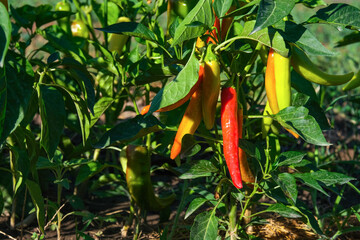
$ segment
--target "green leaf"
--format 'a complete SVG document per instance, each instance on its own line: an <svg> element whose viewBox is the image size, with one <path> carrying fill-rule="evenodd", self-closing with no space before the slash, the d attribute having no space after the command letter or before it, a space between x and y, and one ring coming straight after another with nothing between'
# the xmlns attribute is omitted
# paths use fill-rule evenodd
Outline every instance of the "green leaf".
<svg viewBox="0 0 360 240"><path fill-rule="evenodd" d="M142 39L157 42L157 40L155 34L147 28L147 27L140 23L132 22L123 22L119 23L113 24L104 28L97 28L98 30L103 31L109 33L122 34L130 36L142 38Z"/></svg>
<svg viewBox="0 0 360 240"><path fill-rule="evenodd" d="M293 129L297 133L307 142L313 144L321 146L326 146L331 145L325 139L318 124L314 118L308 114L309 110L304 107L287 107L279 112L279 113L275 115L275 119L284 127Z"/></svg>
<svg viewBox="0 0 360 240"><path fill-rule="evenodd" d="M355 31L357 32L354 32L345 36L344 38L337 42L337 43L335 47L340 47L348 45L354 43L360 42L360 33L359 31Z"/></svg>
<svg viewBox="0 0 360 240"><path fill-rule="evenodd" d="M184 98L190 91L192 87L196 84L199 78L199 62L193 53L185 66L179 73L177 77L159 91L152 101L149 111L147 114L147 116L159 109L173 104Z"/></svg>
<svg viewBox="0 0 360 240"><path fill-rule="evenodd" d="M56 88L62 92L66 99L67 98L72 100L68 100L73 103L76 109L77 115L79 120L81 131L83 145L85 146L85 143L90 133L90 113L88 112L88 108L86 103L85 102L85 101L75 94L71 92L64 87L57 85L50 84L46 86L50 86Z"/></svg>
<svg viewBox="0 0 360 240"><path fill-rule="evenodd" d="M265 210L263 211L266 212L274 212L279 214L284 217L289 218L298 218L302 217L302 215L298 213L298 212L291 208L281 203L275 203Z"/></svg>
<svg viewBox="0 0 360 240"><path fill-rule="evenodd" d="M302 49L307 53L311 55L316 55L333 56L334 53L327 49L312 33L303 26L290 21L280 22L274 26L277 29L279 29L282 36L285 40L294 43Z"/></svg>
<svg viewBox="0 0 360 240"><path fill-rule="evenodd" d="M200 160L191 164L187 171L179 176L180 179L192 179L202 177L209 176L213 175L211 174L218 171L218 169L208 160Z"/></svg>
<svg viewBox="0 0 360 240"><path fill-rule="evenodd" d="M295 71L293 71L295 70L291 71L291 81L292 87L296 89L296 91L303 93L307 95L315 101L319 102L318 101L318 98L313 86L311 82L309 81L308 81Z"/></svg>
<svg viewBox="0 0 360 240"><path fill-rule="evenodd" d="M96 162L93 161L81 166L78 173L77 174L76 178L75 183L76 186L83 182L84 181L90 178L96 174L100 172L108 166L103 164L102 164L96 161Z"/></svg>
<svg viewBox="0 0 360 240"><path fill-rule="evenodd" d="M14 57L10 51L6 59L6 83L7 87L6 92L2 97L6 96L6 107L4 123L0 129L1 136L0 139L0 144L12 133L24 118L33 92L34 74L31 64L24 58L18 56ZM2 81L4 80L2 77Z"/></svg>
<svg viewBox="0 0 360 240"><path fill-rule="evenodd" d="M218 223L218 219L215 215L213 211L209 211L198 214L196 217L190 231L190 240L213 240L217 239Z"/></svg>
<svg viewBox="0 0 360 240"><path fill-rule="evenodd" d="M40 187L37 183L28 179L26 180L26 184L33 202L35 206L36 214L38 222L38 225L41 231L44 233L45 219L45 212L44 201Z"/></svg>
<svg viewBox="0 0 360 240"><path fill-rule="evenodd" d="M7 96L7 81L5 73L5 68L0 67L0 126L4 126L4 123L6 115ZM5 138L2 138L2 136L4 128L2 127L0 127L0 149Z"/></svg>
<svg viewBox="0 0 360 240"><path fill-rule="evenodd" d="M184 219L186 219L199 208L205 203L208 201L206 198L200 197L199 198L195 198L190 204L187 209L185 214Z"/></svg>
<svg viewBox="0 0 360 240"><path fill-rule="evenodd" d="M298 192L295 178L292 174L288 173L280 173L275 179L276 182L278 183L285 194L286 195L296 204Z"/></svg>
<svg viewBox="0 0 360 240"><path fill-rule="evenodd" d="M305 153L294 151L287 151L289 152L285 152L281 153L277 159L278 164L277 165L278 167L283 166L295 164L301 162L301 161L304 157L307 154Z"/></svg>
<svg viewBox="0 0 360 240"><path fill-rule="evenodd" d="M105 133L100 139L94 146L96 148L104 148L110 145L115 142L120 141L131 141L146 135L152 132L155 132L161 130L163 125L153 116L146 117L139 115L134 118L126 120L118 124Z"/></svg>
<svg viewBox="0 0 360 240"><path fill-rule="evenodd" d="M307 20L307 23L325 23L334 25L340 29L347 28L356 30L360 31L360 9L350 5L343 3L335 3L328 6L317 11L315 15L311 17Z"/></svg>
<svg viewBox="0 0 360 240"><path fill-rule="evenodd" d="M296 3L301 3L305 5L306 7L313 8L324 5L328 5L322 0L297 0Z"/></svg>
<svg viewBox="0 0 360 240"><path fill-rule="evenodd" d="M192 39L197 37L204 33L208 29L206 28L211 28L214 23L215 19L212 11L211 0L199 0L197 4L187 15L177 28L175 33L173 42L172 47L183 42L186 40ZM196 22L202 23L203 24L191 27L187 26Z"/></svg>
<svg viewBox="0 0 360 240"><path fill-rule="evenodd" d="M298 202L296 205L297 210L305 217L304 222L316 232L317 234L322 235L324 235L323 234L322 230L321 230L317 220L315 219L314 214L310 211L309 210L306 205L299 201Z"/></svg>
<svg viewBox="0 0 360 240"><path fill-rule="evenodd" d="M272 25L281 20L285 17L291 12L295 5L295 0L289 0L285 1L281 0L261 0L257 16L256 23L252 32L252 34L260 30Z"/></svg>
<svg viewBox="0 0 360 240"><path fill-rule="evenodd" d="M284 56L286 56L289 54L289 50L286 46L284 39L279 32L275 29L271 27L263 29L254 33L255 34L251 34L251 32L254 28L255 22L255 20L251 21L249 21L245 22L243 31L242 31L240 36L236 38L243 39L248 39L256 41L261 43L269 47L271 47L277 52Z"/></svg>
<svg viewBox="0 0 360 240"><path fill-rule="evenodd" d="M94 115L95 93L95 91L93 85L92 86L93 79L91 75L86 68L86 67L74 59L70 58L64 58L62 63L64 67L66 67L70 73L72 77L76 80L81 88L83 93L89 109L92 114Z"/></svg>
<svg viewBox="0 0 360 240"><path fill-rule="evenodd" d="M11 38L11 24L7 10L3 4L1 4L0 9L0 69L3 68L4 64L4 60L9 47L10 42Z"/></svg>
<svg viewBox="0 0 360 240"><path fill-rule="evenodd" d="M65 108L63 97L60 92L53 87L44 85L45 84L38 84L39 92L39 100L41 121L41 144L44 148L48 155L50 159L54 156L55 151L58 145L63 131L66 113Z"/></svg>
<svg viewBox="0 0 360 240"><path fill-rule="evenodd" d="M311 173L296 173L294 174L293 174L295 178L301 179L305 185L306 185L320 192L329 197L329 195L324 190L318 182L312 177Z"/></svg>
<svg viewBox="0 0 360 240"><path fill-rule="evenodd" d="M114 101L114 99L109 97L101 97L96 103L94 107L94 114L95 115L91 116L90 128L91 127L97 122L100 117L111 105Z"/></svg>
<svg viewBox="0 0 360 240"><path fill-rule="evenodd" d="M215 11L216 16L220 17L219 18L223 17L227 13L231 6L233 2L232 0L215 0L213 4L213 7Z"/></svg>
<svg viewBox="0 0 360 240"><path fill-rule="evenodd" d="M4 206L4 200L3 195L1 190L0 193L0 214L2 214Z"/></svg>
<svg viewBox="0 0 360 240"><path fill-rule="evenodd" d="M321 107L319 103L318 99L314 99L307 95L300 93L295 93L294 95L293 93L293 98L292 105L296 107L300 107L303 106L309 110L309 115L313 117L314 117L322 130L329 130L330 126L324 110Z"/></svg>
<svg viewBox="0 0 360 240"><path fill-rule="evenodd" d="M64 32L62 30L58 25L52 25L43 30L38 30L37 33L38 33L50 42L47 43L56 49L60 50L60 51L72 56L75 60L81 63L85 63L86 62L86 58L83 51L74 41L74 39L69 36Z"/></svg>
<svg viewBox="0 0 360 240"><path fill-rule="evenodd" d="M323 183L327 186L330 186L334 184L338 184L342 185L350 181L355 180L357 180L355 178L347 176L343 174L334 172L330 172L325 170L319 170L321 171L312 172L311 175L313 178Z"/></svg>

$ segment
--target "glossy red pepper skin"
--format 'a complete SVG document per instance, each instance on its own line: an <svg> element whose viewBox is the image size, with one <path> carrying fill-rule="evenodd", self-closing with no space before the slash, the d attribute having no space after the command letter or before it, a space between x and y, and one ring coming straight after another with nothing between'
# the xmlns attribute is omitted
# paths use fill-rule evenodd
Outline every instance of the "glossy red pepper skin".
<svg viewBox="0 0 360 240"><path fill-rule="evenodd" d="M238 124L238 112L237 94L235 89L231 87L226 87L222 89L221 96L221 122L223 137L223 147L224 155L230 174L232 181L236 188L242 188L243 186L241 176L239 161L238 141L239 137Z"/></svg>
<svg viewBox="0 0 360 240"><path fill-rule="evenodd" d="M210 35L212 36L207 39L207 43L212 42L213 44L217 44L218 42L218 34L216 33L220 33L220 21L218 17L216 15L215 17L215 21L213 26L216 27L211 31ZM208 35L208 32L207 33Z"/></svg>

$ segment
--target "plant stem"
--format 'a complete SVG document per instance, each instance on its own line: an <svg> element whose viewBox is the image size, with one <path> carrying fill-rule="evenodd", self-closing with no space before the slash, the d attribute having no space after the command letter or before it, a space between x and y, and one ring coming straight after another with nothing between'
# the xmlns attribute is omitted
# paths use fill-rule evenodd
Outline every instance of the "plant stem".
<svg viewBox="0 0 360 240"><path fill-rule="evenodd" d="M237 205L232 196L230 196L230 200L231 208L229 214L229 230L230 240L236 240L237 238L237 226L236 222L237 218Z"/></svg>

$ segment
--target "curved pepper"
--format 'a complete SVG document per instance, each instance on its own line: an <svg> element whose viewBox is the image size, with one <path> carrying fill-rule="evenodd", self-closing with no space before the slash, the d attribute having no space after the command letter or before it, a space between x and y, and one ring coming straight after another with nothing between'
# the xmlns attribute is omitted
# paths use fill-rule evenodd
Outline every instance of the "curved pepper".
<svg viewBox="0 0 360 240"><path fill-rule="evenodd" d="M181 150L182 142L182 138L187 134L194 134L200 123L202 118L201 104L202 94L201 89L201 85L194 93L191 98L190 101L189 105L187 107L185 112L178 129L173 145L171 149L170 158L174 159L180 154Z"/></svg>
<svg viewBox="0 0 360 240"><path fill-rule="evenodd" d="M302 76L309 81L319 84L329 86L340 85L346 83L351 80L354 74L353 72L341 75L332 75L324 72L319 69L308 57L305 53L296 47L293 47L291 64L296 72Z"/></svg>
<svg viewBox="0 0 360 240"><path fill-rule="evenodd" d="M211 46L208 47L207 55L205 59L204 72L202 88L202 92L203 96L202 101L202 114L205 125L207 129L211 129L213 126L215 121L216 105L218 100L220 89L220 66L217 60L216 61L216 56L212 53Z"/></svg>
<svg viewBox="0 0 360 240"><path fill-rule="evenodd" d="M239 163L241 175L242 180L248 183L253 183L255 182L255 178L250 168L248 163L246 154L244 150L239 147L238 149L239 159ZM238 131L239 139L242 139L243 119L243 110L244 109L240 108L238 110Z"/></svg>
<svg viewBox="0 0 360 240"><path fill-rule="evenodd" d="M120 56L127 41L129 36L121 34L110 34L108 43L108 47L109 51L116 51ZM127 17L120 17L119 19L118 17L117 23L126 22L130 22L131 20Z"/></svg>
<svg viewBox="0 0 360 240"><path fill-rule="evenodd" d="M352 78L342 89L344 91L346 91L354 89L360 86L360 71L358 71Z"/></svg>
<svg viewBox="0 0 360 240"><path fill-rule="evenodd" d="M207 42L207 43L212 42L210 43L216 44L218 41L218 37L217 33L220 33L220 21L218 17L216 15L215 17L215 21L213 26L215 27L211 32L211 34L210 32L211 37L208 37ZM209 34L208 31L204 34Z"/></svg>
<svg viewBox="0 0 360 240"><path fill-rule="evenodd" d="M129 145L126 150L127 159L126 176L126 180L129 191L131 197L141 209L152 211L159 211L169 206L175 199L175 194L171 194L171 195L165 198L159 198L155 195L150 176L150 157L146 148L147 147L139 146Z"/></svg>
<svg viewBox="0 0 360 240"><path fill-rule="evenodd" d="M57 20L57 21L59 25L65 32L70 33L70 27L69 23L70 21L70 17L64 17ZM58 2L55 7L55 10L58 11L70 12L71 10L71 6L68 2L64 1L60 1L62 2Z"/></svg>
<svg viewBox="0 0 360 240"><path fill-rule="evenodd" d="M239 137L238 126L238 120L237 122L238 115L237 111L238 107L236 90L231 87L226 87L222 89L221 96L221 122L223 138L223 147L224 155L232 181L236 188L243 188L242 182L239 162L239 158L238 141Z"/></svg>
<svg viewBox="0 0 360 240"><path fill-rule="evenodd" d="M200 85L203 80L204 68L201 64L200 66L199 71L199 78L195 85L194 85L186 96L182 99L175 103L165 107L159 109L155 112L165 112L173 110L179 107L190 99L190 98L194 93L200 86ZM143 108L140 113L142 115L146 115L150 108L150 104L143 107Z"/></svg>

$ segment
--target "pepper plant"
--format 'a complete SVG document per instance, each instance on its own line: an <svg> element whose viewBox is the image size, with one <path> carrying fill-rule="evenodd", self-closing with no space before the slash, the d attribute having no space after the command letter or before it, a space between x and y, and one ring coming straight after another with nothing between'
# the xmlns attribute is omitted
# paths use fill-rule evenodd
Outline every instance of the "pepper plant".
<svg viewBox="0 0 360 240"><path fill-rule="evenodd" d="M316 63L316 56L330 57L341 51L328 49L309 28L320 23L349 31L338 46L359 45L360 9L349 4L299 0L232 0L132 1L64 0L58 3L35 6L25 5L15 8L5 0L0 6L0 132L1 158L0 210L9 212L9 228L23 230L31 215L36 217L38 227L32 238L42 238L52 229L57 231L57 238L61 239L63 222L70 216L81 220L74 234L78 237L88 238L91 224L124 220L120 238L132 234L136 240L148 213L159 213L166 224L159 227L161 239L172 239L181 228L180 221L190 220L191 227L185 228L188 239L250 239L263 236L257 231L269 213L305 223L311 232L319 238L334 239L343 234L360 230L359 203L344 204L348 191L358 197L358 154L352 164L353 168L348 169L343 162L334 160L337 143L327 138L330 127L327 114L341 101L355 101L347 91L356 91L359 84L359 61L350 69L333 73ZM110 194L105 188L112 188L111 196L124 197L130 204L127 216L113 215L106 217L83 211L89 199L100 199ZM301 22L292 15L299 7L315 13ZM151 176L165 174L180 182L172 185L168 182L151 180ZM338 85L342 96L324 100L326 92ZM332 211L321 209L318 203L327 198ZM357 219L357 225L349 222L353 218Z"/></svg>

